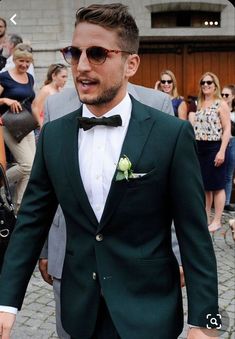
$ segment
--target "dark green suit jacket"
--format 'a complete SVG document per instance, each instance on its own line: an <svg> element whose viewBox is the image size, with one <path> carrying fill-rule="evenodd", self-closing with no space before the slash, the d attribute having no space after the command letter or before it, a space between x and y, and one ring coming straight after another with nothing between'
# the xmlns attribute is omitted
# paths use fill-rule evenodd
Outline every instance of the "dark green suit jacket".
<svg viewBox="0 0 235 339"><path fill-rule="evenodd" d="M169 116L132 99L133 105L130 123L120 156L125 154L129 157L134 173L147 173L143 177L136 179L116 181L114 175L102 218L99 223L90 205L81 180L78 159L78 123L77 118L81 113L81 109L45 125L42 131L30 179L7 254L0 282L0 305L21 307L26 288L47 235L58 203L61 205L67 223L67 242L61 289L62 317L63 326L72 337L80 339L90 339L95 325L100 295L102 291L115 326L122 339L169 339L177 337L182 330L183 322L182 301L178 265L171 248L171 223L174 218L184 268L187 287L189 316L188 321L192 325L205 326L207 313L217 312L217 281L216 264L211 239L208 231L204 203L204 194L196 152L193 131L189 123Z"/></svg>

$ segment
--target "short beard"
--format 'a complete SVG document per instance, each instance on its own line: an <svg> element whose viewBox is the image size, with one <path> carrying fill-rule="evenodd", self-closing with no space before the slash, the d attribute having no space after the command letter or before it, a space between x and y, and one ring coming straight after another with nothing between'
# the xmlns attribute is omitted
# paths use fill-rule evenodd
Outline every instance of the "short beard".
<svg viewBox="0 0 235 339"><path fill-rule="evenodd" d="M0 33L0 38L1 38L5 36L5 32L1 33L3 34Z"/></svg>
<svg viewBox="0 0 235 339"><path fill-rule="evenodd" d="M112 101L116 96L118 92L122 85L120 84L116 84L102 93L101 95L95 98L88 99L84 98L85 99L80 98L80 101L85 104L89 105L93 105L98 106L106 104Z"/></svg>

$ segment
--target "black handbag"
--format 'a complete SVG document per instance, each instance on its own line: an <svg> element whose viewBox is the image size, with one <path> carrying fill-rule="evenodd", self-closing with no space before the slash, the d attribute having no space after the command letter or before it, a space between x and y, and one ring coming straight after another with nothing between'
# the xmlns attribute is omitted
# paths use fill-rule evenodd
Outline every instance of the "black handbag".
<svg viewBox="0 0 235 339"><path fill-rule="evenodd" d="M1 187L0 194L0 271L2 270L1 269L5 253L13 230L16 222L16 217L14 213L14 208L8 182L6 177L5 172L1 164L0 165L0 189Z"/></svg>
<svg viewBox="0 0 235 339"><path fill-rule="evenodd" d="M38 126L38 124L36 120L32 114L24 105L24 104L26 100L24 100L21 104L23 110L18 113L13 113L10 109L5 112L2 116L2 121L4 126L8 129L10 133L18 143L27 135L33 130L35 130Z"/></svg>

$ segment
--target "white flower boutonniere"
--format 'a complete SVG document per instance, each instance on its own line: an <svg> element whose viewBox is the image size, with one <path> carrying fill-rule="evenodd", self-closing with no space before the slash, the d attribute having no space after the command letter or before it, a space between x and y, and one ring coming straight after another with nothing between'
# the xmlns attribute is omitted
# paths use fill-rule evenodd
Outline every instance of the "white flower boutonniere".
<svg viewBox="0 0 235 339"><path fill-rule="evenodd" d="M126 179L128 182L129 178L133 178L132 164L128 157L125 154L124 156L120 158L117 169L116 181L120 181Z"/></svg>

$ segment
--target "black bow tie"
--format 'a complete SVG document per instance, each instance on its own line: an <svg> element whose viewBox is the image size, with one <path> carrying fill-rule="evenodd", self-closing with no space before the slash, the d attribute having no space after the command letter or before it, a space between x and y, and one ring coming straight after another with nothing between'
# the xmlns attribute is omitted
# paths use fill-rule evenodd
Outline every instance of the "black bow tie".
<svg viewBox="0 0 235 339"><path fill-rule="evenodd" d="M117 127L122 125L122 120L120 115L115 115L108 117L96 118L78 117L79 125L79 127L84 129L85 131L88 130L97 125L103 125L108 126Z"/></svg>

